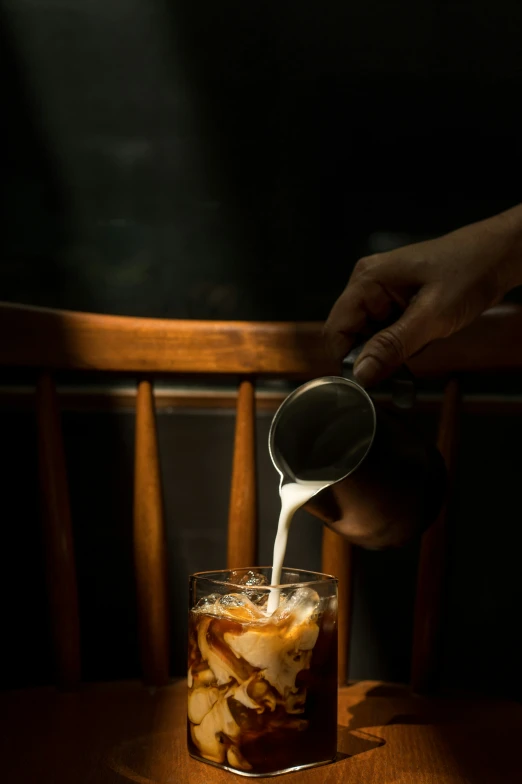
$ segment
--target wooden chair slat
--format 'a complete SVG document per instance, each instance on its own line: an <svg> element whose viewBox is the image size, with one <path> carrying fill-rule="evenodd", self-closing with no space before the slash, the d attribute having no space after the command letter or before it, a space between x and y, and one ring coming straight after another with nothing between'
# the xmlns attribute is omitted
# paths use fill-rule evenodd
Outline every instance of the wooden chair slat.
<svg viewBox="0 0 522 784"><path fill-rule="evenodd" d="M324 525L322 545L322 572L338 577L338 681L340 685L345 685L348 679L351 617L352 567L352 545L335 532Z"/></svg>
<svg viewBox="0 0 522 784"><path fill-rule="evenodd" d="M336 369L325 353L321 325L314 323L294 323L149 319L54 310L0 303L0 331L11 336L10 340L0 342L0 364L27 367L43 365L50 368L143 373L159 373L311 376L332 373Z"/></svg>
<svg viewBox="0 0 522 784"><path fill-rule="evenodd" d="M448 490L445 504L437 520L423 536L419 558L414 620L411 673L411 685L414 691L419 693L432 691L436 685L439 656L440 627L441 623L446 556L448 516L456 467L458 432L461 393L458 381L451 378L445 389L439 425L437 445L446 463L448 471Z"/></svg>
<svg viewBox="0 0 522 784"><path fill-rule="evenodd" d="M256 480L255 429L255 387L252 380L245 379L240 382L238 393L231 486L229 511L227 557L227 568L237 568L257 565L257 503Z"/></svg>
<svg viewBox="0 0 522 784"><path fill-rule="evenodd" d="M262 376L311 377L335 373L339 368L326 357L321 323L215 321L152 319L63 311L0 303L0 332L11 337L0 342L0 366L46 367L51 369L153 373L233 374ZM418 377L441 376L451 373L522 369L522 343L513 337L522 333L522 306L507 304L492 309L467 328L443 341L437 341L408 363Z"/></svg>
<svg viewBox="0 0 522 784"><path fill-rule="evenodd" d="M75 561L64 449L59 409L55 385L51 375L45 371L38 378L36 399L38 430L39 469L47 585L58 684L65 688L72 688L79 682L81 673L79 612Z"/></svg>
<svg viewBox="0 0 522 784"><path fill-rule="evenodd" d="M134 494L134 550L140 647L143 675L146 684L158 686L164 685L169 679L169 637L167 579L166 541L153 392L150 380L141 380L138 385L136 404L135 465Z"/></svg>
<svg viewBox="0 0 522 784"><path fill-rule="evenodd" d="M522 333L522 308L520 304L504 303L487 311L467 327L447 338L434 341L408 363L413 373L420 378L438 377L445 378L464 373L488 373L504 371L514 371L522 369L522 342L519 337Z"/></svg>

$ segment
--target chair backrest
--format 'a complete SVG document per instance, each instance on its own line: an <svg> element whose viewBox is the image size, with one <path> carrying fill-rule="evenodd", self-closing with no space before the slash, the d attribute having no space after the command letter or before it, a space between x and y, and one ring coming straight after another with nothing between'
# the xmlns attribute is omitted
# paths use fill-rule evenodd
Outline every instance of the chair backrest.
<svg viewBox="0 0 522 784"><path fill-rule="evenodd" d="M169 643L165 531L155 419L154 374L225 376L238 378L235 436L229 512L227 563L228 568L255 565L257 540L255 438L256 378L304 379L337 372L325 356L320 324L303 323L215 322L133 318L69 312L5 304L0 305L0 366L34 368L38 374L36 393L39 447L39 463L48 592L58 679L62 686L75 686L81 675L80 630L74 551L58 397L53 375L58 371L92 371L130 374L137 379L134 504L134 553L143 680L159 686L168 681ZM477 323L452 338L434 344L411 363L412 371L421 377L435 376L447 379L440 414L438 444L453 477L456 455L457 425L461 393L457 376L461 373L522 369L522 309L515 306L502 306L486 313ZM440 625L448 510L447 505L432 528L424 535L419 562L412 655L412 686L419 691L430 689L437 668L436 643ZM325 527L323 535L322 569L339 577L339 682L347 678L350 626L352 546Z"/></svg>

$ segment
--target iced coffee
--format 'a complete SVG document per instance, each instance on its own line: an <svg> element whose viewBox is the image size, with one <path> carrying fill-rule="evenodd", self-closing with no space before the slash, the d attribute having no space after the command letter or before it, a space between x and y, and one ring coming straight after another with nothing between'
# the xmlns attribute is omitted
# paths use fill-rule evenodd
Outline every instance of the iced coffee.
<svg viewBox="0 0 522 784"><path fill-rule="evenodd" d="M334 578L314 573L284 569L279 589L268 587L270 569L204 573L191 577L191 605L189 621L188 704L188 746L192 756L245 775L265 775L303 768L331 761L336 755L337 697L337 586ZM277 610L267 613L269 594L278 589Z"/></svg>

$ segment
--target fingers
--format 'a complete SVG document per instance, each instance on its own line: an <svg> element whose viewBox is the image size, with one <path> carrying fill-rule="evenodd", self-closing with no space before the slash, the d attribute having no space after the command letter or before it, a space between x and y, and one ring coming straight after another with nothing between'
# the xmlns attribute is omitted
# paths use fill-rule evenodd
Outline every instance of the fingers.
<svg viewBox="0 0 522 784"><path fill-rule="evenodd" d="M366 314L364 310L361 293L355 285L349 284L332 308L323 330L328 350L334 360L342 361L352 348L358 335L366 322Z"/></svg>
<svg viewBox="0 0 522 784"><path fill-rule="evenodd" d="M440 331L433 299L428 293L420 296L411 303L400 318L389 327L379 332L370 339L362 350L354 367L354 374L356 379L362 386L369 387L389 376L407 360L423 348L434 339L440 336Z"/></svg>
<svg viewBox="0 0 522 784"><path fill-rule="evenodd" d="M379 283L365 280L350 282L333 307L324 327L324 334L327 347L334 360L341 361L348 354L360 337L366 335L369 327L372 323L385 321L389 316L392 308L395 303Z"/></svg>

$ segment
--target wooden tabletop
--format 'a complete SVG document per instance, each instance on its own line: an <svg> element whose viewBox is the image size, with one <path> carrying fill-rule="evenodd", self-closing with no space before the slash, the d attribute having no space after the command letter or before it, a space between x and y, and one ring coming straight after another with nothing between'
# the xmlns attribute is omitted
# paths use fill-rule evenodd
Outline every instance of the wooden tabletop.
<svg viewBox="0 0 522 784"><path fill-rule="evenodd" d="M0 780L5 784L121 784L128 781L144 784L224 784L246 780L189 758L185 738L186 681L179 681L153 692L134 682L83 687L76 693L60 693L49 688L0 694ZM522 705L492 700L430 699L410 696L405 688L373 682L365 682L339 690L338 760L330 765L279 777L280 783L327 784L516 784L522 781Z"/></svg>

